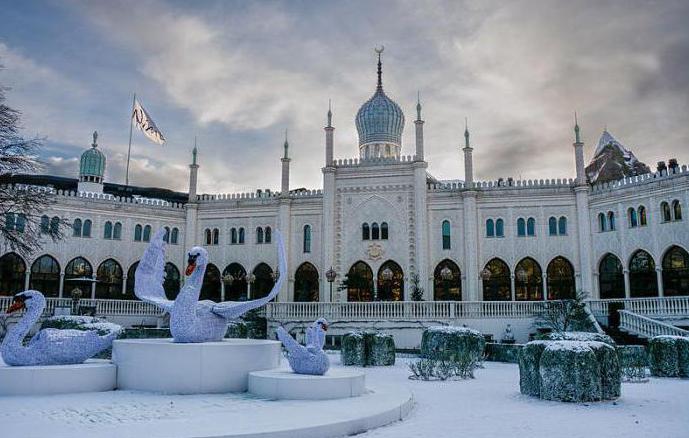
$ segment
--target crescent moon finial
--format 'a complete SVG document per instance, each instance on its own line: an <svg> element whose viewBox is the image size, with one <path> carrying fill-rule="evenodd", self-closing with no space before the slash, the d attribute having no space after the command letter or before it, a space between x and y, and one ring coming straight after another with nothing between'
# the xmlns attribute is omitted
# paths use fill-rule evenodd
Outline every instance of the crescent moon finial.
<svg viewBox="0 0 689 438"><path fill-rule="evenodd" d="M382 44L380 48L374 48L374 51L378 54L380 55L384 50L384 44L383 46Z"/></svg>

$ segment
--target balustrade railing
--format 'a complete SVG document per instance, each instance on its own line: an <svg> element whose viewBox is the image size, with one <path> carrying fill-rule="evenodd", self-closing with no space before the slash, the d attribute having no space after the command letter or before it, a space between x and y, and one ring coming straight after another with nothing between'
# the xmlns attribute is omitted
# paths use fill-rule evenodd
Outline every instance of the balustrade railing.
<svg viewBox="0 0 689 438"><path fill-rule="evenodd" d="M684 296L680 297L666 297L644 298L630 298L595 300L589 300L588 303L593 314L597 317L607 317L609 314L609 306L613 303L617 304L621 303L626 310L642 315L647 315L661 317L665 316L669 317L676 316L689 316L689 296Z"/></svg>
<svg viewBox="0 0 689 438"><path fill-rule="evenodd" d="M138 300L121 300L99 299L79 299L78 306L95 306L96 310L96 315L103 316L155 316L162 315L162 311L154 305ZM43 313L44 316L50 316L54 314L56 307L72 307L74 301L70 298L46 298L46 306ZM4 312L9 306L12 301L13 297L0 297L0 312Z"/></svg>
<svg viewBox="0 0 689 438"><path fill-rule="evenodd" d="M629 333L646 338L651 338L655 336L664 335L689 336L689 331L681 329L672 325L626 310L620 310L620 323L619 328Z"/></svg>

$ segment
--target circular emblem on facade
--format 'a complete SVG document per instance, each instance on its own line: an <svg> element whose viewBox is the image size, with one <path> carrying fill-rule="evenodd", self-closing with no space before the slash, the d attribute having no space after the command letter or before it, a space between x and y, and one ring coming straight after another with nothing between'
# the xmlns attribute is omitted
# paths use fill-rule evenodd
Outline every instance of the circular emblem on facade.
<svg viewBox="0 0 689 438"><path fill-rule="evenodd" d="M367 250L367 253L368 259L374 261L378 260L382 258L384 254L384 250L382 246L380 244L376 243L372 243L368 246Z"/></svg>

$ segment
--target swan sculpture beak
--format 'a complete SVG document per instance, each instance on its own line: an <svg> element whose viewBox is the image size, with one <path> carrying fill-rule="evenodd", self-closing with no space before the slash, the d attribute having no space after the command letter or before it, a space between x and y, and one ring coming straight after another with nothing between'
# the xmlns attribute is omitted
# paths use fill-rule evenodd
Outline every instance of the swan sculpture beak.
<svg viewBox="0 0 689 438"><path fill-rule="evenodd" d="M196 265L194 262L190 262L192 263L189 263L185 271L185 275L188 276L190 276L194 271L196 267Z"/></svg>
<svg viewBox="0 0 689 438"><path fill-rule="evenodd" d="M25 304L23 300L15 300L10 306L7 310L6 313L8 314L21 310L25 308Z"/></svg>

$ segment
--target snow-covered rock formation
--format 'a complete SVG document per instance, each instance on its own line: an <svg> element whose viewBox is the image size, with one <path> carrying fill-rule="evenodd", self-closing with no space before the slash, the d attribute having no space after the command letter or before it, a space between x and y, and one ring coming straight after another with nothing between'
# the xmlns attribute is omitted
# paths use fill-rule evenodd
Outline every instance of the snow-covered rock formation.
<svg viewBox="0 0 689 438"><path fill-rule="evenodd" d="M618 141L605 129L600 138L592 159L590 163L586 168L586 173L588 178L591 183L610 181L617 180L625 177L645 174L651 172L650 168L644 163L638 160L632 151L628 149Z"/></svg>

